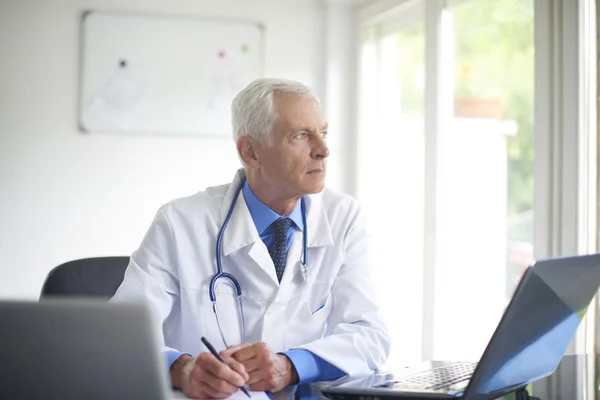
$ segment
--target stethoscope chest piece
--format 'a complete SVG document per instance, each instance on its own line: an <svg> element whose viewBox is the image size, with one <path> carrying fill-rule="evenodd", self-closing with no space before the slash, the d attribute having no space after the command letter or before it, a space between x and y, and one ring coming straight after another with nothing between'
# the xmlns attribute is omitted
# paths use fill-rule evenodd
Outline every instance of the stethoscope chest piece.
<svg viewBox="0 0 600 400"><path fill-rule="evenodd" d="M305 263L301 262L300 261L300 266L302 278L304 283L306 283L308 280L308 267Z"/></svg>

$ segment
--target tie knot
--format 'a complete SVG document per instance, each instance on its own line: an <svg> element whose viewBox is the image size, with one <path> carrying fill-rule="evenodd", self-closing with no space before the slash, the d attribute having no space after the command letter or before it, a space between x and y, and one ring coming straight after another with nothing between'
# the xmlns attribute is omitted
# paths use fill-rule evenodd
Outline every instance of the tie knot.
<svg viewBox="0 0 600 400"><path fill-rule="evenodd" d="M280 234L287 234L287 232L290 227L292 222L291 219L286 217L287 218L283 218L277 219L274 223L273 222L274 226L275 235Z"/></svg>

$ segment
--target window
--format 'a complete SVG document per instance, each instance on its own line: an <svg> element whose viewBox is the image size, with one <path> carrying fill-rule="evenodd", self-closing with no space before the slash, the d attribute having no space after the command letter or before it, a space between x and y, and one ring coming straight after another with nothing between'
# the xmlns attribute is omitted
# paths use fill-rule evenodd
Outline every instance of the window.
<svg viewBox="0 0 600 400"><path fill-rule="evenodd" d="M365 30L362 44L361 121L359 184L359 197L367 207L368 219L370 223L372 256L379 288L378 293L396 347L389 361L391 365L407 360L421 360L421 323L422 309L415 298L420 298L423 284L423 236L425 152L424 144L424 103L425 33L422 18L415 14L416 18L404 26L385 30L378 28ZM392 177L381 171L394 171ZM411 329L406 328L409 320Z"/></svg>
<svg viewBox="0 0 600 400"><path fill-rule="evenodd" d="M358 196L365 207L370 225L374 263L382 306L395 343L389 365L425 359L477 359L487 343L524 269L533 259L533 227L534 9L533 0L467 0L444 5L440 2L405 2L387 18L365 23L361 40L360 111Z"/></svg>

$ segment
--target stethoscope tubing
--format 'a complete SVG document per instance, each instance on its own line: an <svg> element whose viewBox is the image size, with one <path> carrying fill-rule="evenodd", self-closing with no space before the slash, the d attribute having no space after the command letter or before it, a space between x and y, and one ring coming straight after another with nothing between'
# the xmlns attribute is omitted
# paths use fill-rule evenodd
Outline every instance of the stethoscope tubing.
<svg viewBox="0 0 600 400"><path fill-rule="evenodd" d="M234 286L236 293L241 315L242 329L242 341L245 340L245 324L241 298L242 294L241 286L234 275L223 271L221 256L223 236L226 228L230 220L237 201L247 179L244 178L237 189L225 219L217 236L216 249L216 256L217 272L211 279L209 283L209 296L212 303L214 313L216 317L218 326L223 342L227 345L221 326L217 310L216 285L217 280L221 278L225 278ZM304 198L301 198L301 213L304 226L303 239L303 247L302 272L304 280L306 280L306 274L308 263L308 251L306 209Z"/></svg>
<svg viewBox="0 0 600 400"><path fill-rule="evenodd" d="M221 277L229 279L235 287L237 296L241 296L242 292L240 284L232 274L223 272L221 258L222 240L225 229L229 222L240 193L246 180L244 178L237 189L231 205L230 206L228 212L218 235L216 245L216 256L217 272L211 279L209 286L209 293L210 299L214 304L216 301L215 287L217 279L221 278Z"/></svg>

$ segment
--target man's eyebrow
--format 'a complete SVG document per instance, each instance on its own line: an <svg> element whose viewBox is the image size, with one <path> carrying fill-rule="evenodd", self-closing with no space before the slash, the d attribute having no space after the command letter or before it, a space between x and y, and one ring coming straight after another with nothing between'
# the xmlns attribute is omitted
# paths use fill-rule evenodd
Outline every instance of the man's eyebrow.
<svg viewBox="0 0 600 400"><path fill-rule="evenodd" d="M313 131L313 129L308 127L300 127L295 130L297 132L309 132ZM328 129L328 124L326 124L318 130L320 131L320 132Z"/></svg>

